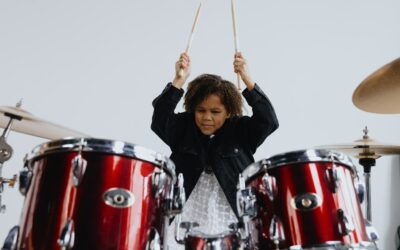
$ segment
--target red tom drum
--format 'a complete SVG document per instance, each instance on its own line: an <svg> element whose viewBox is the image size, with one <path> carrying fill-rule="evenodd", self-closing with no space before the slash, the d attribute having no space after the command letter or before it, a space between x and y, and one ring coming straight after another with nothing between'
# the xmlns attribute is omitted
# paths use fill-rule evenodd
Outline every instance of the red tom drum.
<svg viewBox="0 0 400 250"><path fill-rule="evenodd" d="M176 177L174 164L167 157L140 146L119 141L85 138L69 138L42 144L34 149L26 162L25 180L20 189L26 195L20 224L17 249L37 250L42 249L89 249L104 250L109 249L128 250L157 249L162 246L168 219L165 203L170 197Z"/></svg>
<svg viewBox="0 0 400 250"><path fill-rule="evenodd" d="M343 154L326 150L301 150L278 155L257 162L247 167L242 174L246 188L250 188L255 194L256 202L256 216L249 223L250 239L258 249L377 249L374 243L368 237L358 196L355 188L356 170L349 157Z"/></svg>

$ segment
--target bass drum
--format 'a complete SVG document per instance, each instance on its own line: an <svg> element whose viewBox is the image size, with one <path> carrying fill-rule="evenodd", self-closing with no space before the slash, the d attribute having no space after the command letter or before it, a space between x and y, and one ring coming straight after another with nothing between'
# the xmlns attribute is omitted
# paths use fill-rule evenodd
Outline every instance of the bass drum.
<svg viewBox="0 0 400 250"><path fill-rule="evenodd" d="M374 242L368 237L358 196L355 188L356 170L350 159L343 154L326 150L301 150L278 155L255 163L247 167L243 173L243 179L247 188L255 194L256 204L256 217L250 220L249 224L251 241L260 249L377 249Z"/></svg>
<svg viewBox="0 0 400 250"><path fill-rule="evenodd" d="M26 194L19 230L15 230L17 237L10 236L9 244L14 239L17 249L39 250L46 249L91 249L104 250L108 249L129 250L157 249L163 245L163 235L166 230L168 219L165 203L170 197L176 179L174 164L167 157L140 146L119 141L85 138L68 138L43 144L35 148L27 159L25 171L21 173L22 182L20 188L21 192Z"/></svg>

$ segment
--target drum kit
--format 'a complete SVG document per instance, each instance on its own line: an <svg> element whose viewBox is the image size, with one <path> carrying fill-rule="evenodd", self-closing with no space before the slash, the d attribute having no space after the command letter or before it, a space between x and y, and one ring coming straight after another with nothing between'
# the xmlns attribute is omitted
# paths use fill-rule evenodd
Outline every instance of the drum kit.
<svg viewBox="0 0 400 250"><path fill-rule="evenodd" d="M119 141L92 138L85 134L41 119L22 109L19 102L15 107L0 107L0 126L4 128L0 141L0 195L4 189L4 185L14 186L17 181L17 174L12 178L3 178L1 172L4 163L11 158L13 150L6 140L11 130L48 139L49 141L34 148L24 161L24 166L18 178L20 192L25 198L19 225L12 228L6 238L2 249L10 250L21 249L141 249L152 250L167 249L167 233L170 221L174 216L179 217L186 201L182 175L176 176L174 162L161 154L137 145ZM317 249L321 250L336 249L377 249L378 234L371 224L371 170L380 156L400 154L400 146L384 144L370 138L366 127L363 138L348 144L320 146L313 149L295 151L277 155L253 163L244 170L238 181L237 204L240 222L232 224L229 231L212 235L196 230L196 222L178 222L176 241L189 250L268 249ZM400 98L387 98L395 94L400 97L400 61L396 60L371 75L356 90L353 97L355 105L370 112L391 113L400 113ZM366 187L366 219L360 205L364 199L364 187L359 183L357 170L347 154L353 155L363 167ZM184 237L179 237L181 228L185 229Z"/></svg>

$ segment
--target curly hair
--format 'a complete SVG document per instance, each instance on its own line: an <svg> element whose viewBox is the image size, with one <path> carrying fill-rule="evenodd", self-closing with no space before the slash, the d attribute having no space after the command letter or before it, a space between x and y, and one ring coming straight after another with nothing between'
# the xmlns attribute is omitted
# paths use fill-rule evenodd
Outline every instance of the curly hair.
<svg viewBox="0 0 400 250"><path fill-rule="evenodd" d="M188 84L188 88L186 93L184 97L184 107L187 112L194 112L197 105L207 98L209 95L214 94L220 97L222 103L225 107L228 113L232 116L236 115L241 116L242 112L243 101L241 96L234 84L229 81L225 80L218 75L208 74L202 74L194 79Z"/></svg>

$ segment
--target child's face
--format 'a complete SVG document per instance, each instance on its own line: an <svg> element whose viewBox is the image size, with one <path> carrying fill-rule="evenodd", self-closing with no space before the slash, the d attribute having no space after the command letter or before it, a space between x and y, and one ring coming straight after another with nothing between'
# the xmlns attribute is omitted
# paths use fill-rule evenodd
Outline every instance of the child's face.
<svg viewBox="0 0 400 250"><path fill-rule="evenodd" d="M214 94L211 94L204 99L200 104L198 104L195 110L195 121L197 126L201 131L205 135L211 135L215 133L218 129L222 127L225 121L229 116L225 107L221 102L220 97Z"/></svg>

